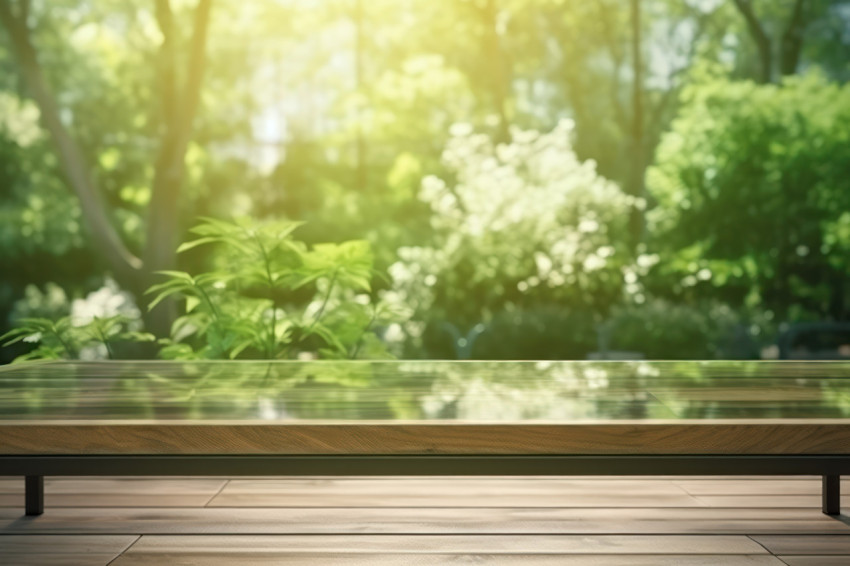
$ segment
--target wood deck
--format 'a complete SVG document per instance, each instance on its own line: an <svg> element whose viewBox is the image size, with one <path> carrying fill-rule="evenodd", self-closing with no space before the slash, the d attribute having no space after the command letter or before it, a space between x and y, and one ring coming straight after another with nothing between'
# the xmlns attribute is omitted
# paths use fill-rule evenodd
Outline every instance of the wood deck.
<svg viewBox="0 0 850 566"><path fill-rule="evenodd" d="M819 566L850 564L850 517L829 518L820 513L820 478L570 478L290 478L286 479L220 478L46 478L47 512L39 517L23 517L23 478L0 478L0 562L9 566L103 566L180 565L203 566L292 564L297 565L429 565L477 563L497 565L658 566L760 565Z"/></svg>

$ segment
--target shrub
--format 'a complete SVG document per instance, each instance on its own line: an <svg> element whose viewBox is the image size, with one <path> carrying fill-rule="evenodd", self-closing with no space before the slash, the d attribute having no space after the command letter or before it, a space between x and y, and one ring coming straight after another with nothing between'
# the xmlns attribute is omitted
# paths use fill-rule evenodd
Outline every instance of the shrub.
<svg viewBox="0 0 850 566"><path fill-rule="evenodd" d="M571 311L591 311L603 315L623 297L625 283L622 268L631 261L627 224L631 210L644 204L598 174L593 161L580 161L570 143L572 123L564 120L550 133L514 130L511 144L496 144L486 135L474 133L469 126L456 124L442 157L449 174L444 178L426 176L418 197L431 208L433 239L426 245L400 248L398 261L389 268L394 283L386 298L414 309L418 321L439 325L447 321L464 332L478 324L486 324L501 312L557 304ZM410 342L427 340L420 323L403 328Z"/></svg>
<svg viewBox="0 0 850 566"><path fill-rule="evenodd" d="M202 245L217 244L220 249L216 269L194 275L180 271L161 272L167 280L147 290L153 297L150 308L167 299L178 298L185 306L185 314L174 322L171 339L163 341L162 357L182 359L233 359L239 357L274 359L303 356L331 358L388 357L388 352L373 330L396 319L398 312L381 304L373 305L369 295L373 259L368 241L350 241L339 244L317 244L311 249L291 236L299 223L282 221L260 224L248 220L229 222L208 218L191 230L199 238L181 245L177 251L184 252Z"/></svg>
<svg viewBox="0 0 850 566"><path fill-rule="evenodd" d="M375 274L369 242L350 241L339 244L317 244L310 249L291 235L300 224L292 222L257 223L249 220L230 222L207 218L191 230L198 238L179 246L180 253L205 245L217 245L219 253L214 256L215 269L193 275L183 271L161 271L164 281L149 288L150 309L164 301L176 301L183 312L173 324L170 338L160 340L159 356L168 359L233 359L237 358L272 359L301 357L346 358L377 358L392 357L375 331L404 317L401 309L372 303L370 281ZM141 322L138 311L116 311L115 300L124 296L114 288L105 296L104 289L71 304L71 315L58 318L25 317L18 320L19 326L0 338L6 346L24 341L37 346L15 360L117 358L114 347L119 342L153 341L153 336L140 332Z"/></svg>

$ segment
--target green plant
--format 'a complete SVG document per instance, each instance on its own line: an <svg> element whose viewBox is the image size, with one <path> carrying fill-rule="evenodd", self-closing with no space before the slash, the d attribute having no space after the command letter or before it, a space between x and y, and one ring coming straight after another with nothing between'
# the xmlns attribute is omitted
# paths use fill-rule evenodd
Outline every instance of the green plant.
<svg viewBox="0 0 850 566"><path fill-rule="evenodd" d="M638 351L648 359L744 359L757 357L760 343L768 329L756 312L747 313L737 312L725 304L715 301L705 301L695 304L677 303L662 299L653 298L642 304L623 305L614 310L609 320L609 347L614 350Z"/></svg>
<svg viewBox="0 0 850 566"><path fill-rule="evenodd" d="M55 320L33 317L20 319L17 327L0 337L4 347L23 341L37 344L36 348L16 358L13 363L36 359L81 359L91 357L99 357L96 352L102 349L109 359L115 358L114 345L119 342L147 342L155 339L152 335L130 329L134 321L125 315L119 314L103 318L95 316L87 323L75 326L68 315Z"/></svg>
<svg viewBox="0 0 850 566"><path fill-rule="evenodd" d="M160 356L167 359L274 359L299 357L348 358L391 358L375 330L402 318L402 311L371 302L372 254L368 242L356 241L308 246L291 236L300 223L284 221L259 224L248 219L230 222L207 218L191 230L198 238L179 246L180 254L203 245L217 244L219 253L214 255L212 270L195 275L182 271L162 271L165 281L148 288L151 309L167 299L182 303L183 313L174 323L170 338L159 340ZM102 303L112 296L96 296L91 305L82 300L76 313L59 318L20 317L17 327L0 337L5 347L22 341L38 345L14 361L38 359L90 359L119 357L113 349L117 342L148 342L156 339L150 334L134 331L141 321L125 313L111 315Z"/></svg>
<svg viewBox="0 0 850 566"><path fill-rule="evenodd" d="M204 245L217 244L220 252L215 259L215 269L195 275L181 271L160 271L166 280L147 290L153 297L149 309L167 299L183 301L185 313L175 321L170 338L163 341L162 357L176 359L292 358L300 356L332 358L389 357L388 353L374 332L375 327L394 321L400 313L381 305L373 305L370 297L373 259L368 241L350 241L339 244L317 244L311 249L291 236L300 223L285 221L261 223L246 219L233 222L205 218L190 231L199 237L180 246L177 251L182 253Z"/></svg>
<svg viewBox="0 0 850 566"><path fill-rule="evenodd" d="M707 298L772 312L778 320L844 320L850 312L850 293L846 285L850 240L846 238L850 205L850 176L847 172L850 150L850 86L831 83L817 71L803 76L785 78L781 85L761 85L750 82L707 77L684 92L682 110L663 138L647 177L647 187L656 205L647 217L648 242L663 258L649 291L666 295L674 294L692 301Z"/></svg>

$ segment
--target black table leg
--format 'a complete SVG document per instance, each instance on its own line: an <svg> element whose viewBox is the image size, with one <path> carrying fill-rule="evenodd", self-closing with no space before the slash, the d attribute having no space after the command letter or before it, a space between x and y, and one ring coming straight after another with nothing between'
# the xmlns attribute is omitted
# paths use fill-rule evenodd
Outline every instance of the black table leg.
<svg viewBox="0 0 850 566"><path fill-rule="evenodd" d="M41 515L44 510L44 476L25 476L25 513L29 516Z"/></svg>
<svg viewBox="0 0 850 566"><path fill-rule="evenodd" d="M840 475L824 475L822 478L822 510L824 514L832 515L836 515L840 514Z"/></svg>

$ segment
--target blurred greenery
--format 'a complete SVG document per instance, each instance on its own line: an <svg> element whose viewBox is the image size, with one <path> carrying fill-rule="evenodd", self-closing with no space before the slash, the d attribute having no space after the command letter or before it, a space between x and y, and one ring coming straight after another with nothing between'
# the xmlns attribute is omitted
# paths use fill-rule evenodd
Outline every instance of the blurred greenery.
<svg viewBox="0 0 850 566"><path fill-rule="evenodd" d="M659 204L650 214L650 227L658 246L667 250L684 250L680 257L689 261L667 266L673 289L697 286L717 287L716 296L771 310L781 321L806 317L846 319L850 291L844 284L848 271L847 209L850 204L850 87L830 83L821 73L810 72L807 76L786 78L781 85L761 85L722 78L706 79L688 88L681 111L658 150L657 164L649 172L650 185Z"/></svg>
<svg viewBox="0 0 850 566"><path fill-rule="evenodd" d="M539 359L583 358L600 349L635 352L650 358L757 357L785 325L801 321L846 321L850 315L850 91L850 0L595 0L315 0L54 0L49 3L9 0L0 4L0 329L18 341L0 351L0 363L33 351L37 332L70 331L92 357L105 357L115 336L115 357L154 355L116 340L127 333L154 333L172 357L291 357L296 356ZM211 304L194 304L200 289L220 294L229 320L216 327ZM280 246L275 269L266 270L261 246ZM175 294L149 311L151 285ZM177 254L178 244L198 237L217 240ZM256 230L254 243L214 230ZM39 355L67 355L55 339ZM327 296L319 325L309 326ZM74 311L97 313L83 321ZM192 232L198 217L211 218Z"/></svg>
<svg viewBox="0 0 850 566"><path fill-rule="evenodd" d="M234 359L242 355L252 358L277 359L319 355L324 358L384 358L390 355L373 330L395 321L398 312L383 304L372 304L370 296L373 258L367 241L348 241L341 244L317 244L311 249L290 235L299 225L289 221L259 224L249 219L231 223L213 219L206 219L191 230L198 238L180 245L178 253L217 243L225 249L218 262L219 269L194 275L180 271L162 271L166 281L152 286L146 293L152 297L149 310L170 297L180 297L186 312L172 323L171 336L160 341L164 346L160 354L167 359Z"/></svg>

